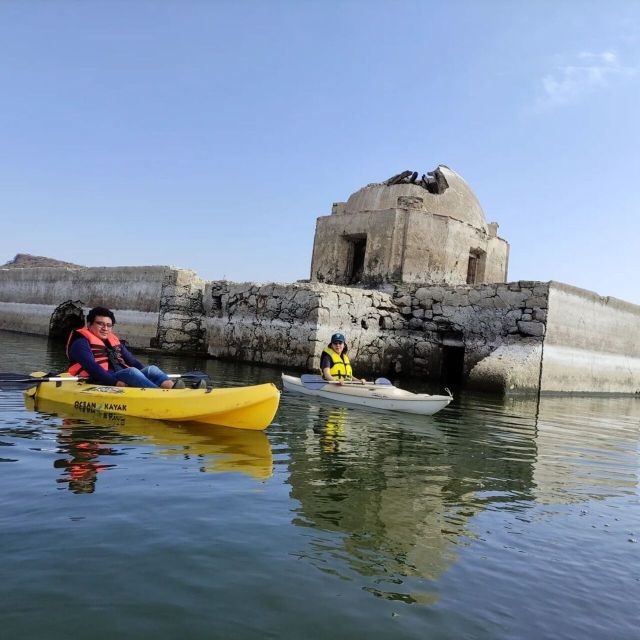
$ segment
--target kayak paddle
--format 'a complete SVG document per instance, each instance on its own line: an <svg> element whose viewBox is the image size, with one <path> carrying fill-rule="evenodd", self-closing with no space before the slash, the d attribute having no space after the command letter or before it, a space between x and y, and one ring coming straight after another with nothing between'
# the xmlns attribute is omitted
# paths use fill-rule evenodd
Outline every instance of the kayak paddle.
<svg viewBox="0 0 640 640"><path fill-rule="evenodd" d="M87 377L66 376L47 374L37 372L38 375L28 375L13 373L0 373L0 390L24 390L37 385L43 382L67 382L88 381ZM200 380L208 380L209 376L205 373L198 371L192 371L184 374L169 374L169 378L184 378L191 382L196 382Z"/></svg>
<svg viewBox="0 0 640 640"><path fill-rule="evenodd" d="M370 388L374 386L392 386L392 384L387 378L378 378L373 382L368 382L364 383L353 381L347 381L325 380L321 375L313 374L302 374L300 377L301 382L310 389L315 390L319 390L325 385L329 384L340 385L352 385L360 387Z"/></svg>
<svg viewBox="0 0 640 640"><path fill-rule="evenodd" d="M86 380L86 378L66 376L50 375L43 374L40 376L25 376L24 374L6 373L0 373L0 389L5 390L15 390L26 389L41 383L49 381L60 382L71 382L75 381Z"/></svg>

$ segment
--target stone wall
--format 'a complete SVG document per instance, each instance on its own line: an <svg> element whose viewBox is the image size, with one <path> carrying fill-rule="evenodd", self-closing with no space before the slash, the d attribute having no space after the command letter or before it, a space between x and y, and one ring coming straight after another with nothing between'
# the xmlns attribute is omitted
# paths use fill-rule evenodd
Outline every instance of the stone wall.
<svg viewBox="0 0 640 640"><path fill-rule="evenodd" d="M206 282L199 278L195 272L186 270L172 270L165 273L162 285L160 300L160 308L157 332L157 346L167 351L193 353L201 353L205 348L204 290Z"/></svg>
<svg viewBox="0 0 640 640"><path fill-rule="evenodd" d="M537 389L539 374L541 348L546 326L548 283L522 281L512 283L469 286L396 288L393 300L398 307L413 345L405 344L405 361L396 362L396 369L412 375L438 379L445 347L464 347L464 373L470 387L492 390L508 389L512 392L529 392Z"/></svg>
<svg viewBox="0 0 640 640"><path fill-rule="evenodd" d="M453 345L465 348L465 372L473 386L501 391L507 383L512 392L536 390L539 377L540 355L547 314L548 284L531 282L455 287L415 287L398 286L382 291L309 283L290 285L214 282L206 285L204 306L207 319L207 351L211 356L295 367L312 371L318 368L320 355L334 330L346 334L350 354L358 373L382 375L397 373L439 380L443 346Z"/></svg>
<svg viewBox="0 0 640 640"><path fill-rule="evenodd" d="M510 393L640 393L640 307L563 284L522 281L509 283L453 286L387 285L384 291L304 282L287 285L203 281L194 272L167 267L133 268L68 269L56 268L0 269L0 329L48 335L53 321L66 306L85 313L94 305L110 306L117 316L117 332L137 348L159 347L167 351L201 354L304 371L317 371L321 353L334 331L345 333L356 372L367 376L400 374L438 382L451 353L464 354L462 370L467 387Z"/></svg>
<svg viewBox="0 0 640 640"><path fill-rule="evenodd" d="M368 355L374 353L372 347L380 333L379 324L380 312L394 308L390 296L379 292L317 284L303 284L281 285L277 284L233 283L219 281L206 284L204 300L207 332L207 352L211 356L314 370L318 368L321 351L328 343L332 333L339 330L348 333L350 353L358 358L361 353L364 367Z"/></svg>

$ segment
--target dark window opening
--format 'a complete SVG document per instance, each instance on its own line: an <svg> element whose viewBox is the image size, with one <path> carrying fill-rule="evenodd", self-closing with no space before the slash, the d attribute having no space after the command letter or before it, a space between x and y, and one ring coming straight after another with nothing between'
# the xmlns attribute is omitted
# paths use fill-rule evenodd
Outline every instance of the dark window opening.
<svg viewBox="0 0 640 640"><path fill-rule="evenodd" d="M475 284L476 282L477 271L478 261L478 256L470 253L468 264L467 276L466 281L467 284Z"/></svg>
<svg viewBox="0 0 640 640"><path fill-rule="evenodd" d="M446 386L457 387L461 386L463 378L465 349L464 346L454 346L442 345L441 377L442 383Z"/></svg>
<svg viewBox="0 0 640 640"><path fill-rule="evenodd" d="M366 236L363 238L355 238L350 240L350 258L346 276L347 284L354 284L360 282L363 278L366 249Z"/></svg>
<svg viewBox="0 0 640 640"><path fill-rule="evenodd" d="M476 248L470 250L468 263L466 283L471 285L481 283L485 281L486 259L486 252L480 249Z"/></svg>

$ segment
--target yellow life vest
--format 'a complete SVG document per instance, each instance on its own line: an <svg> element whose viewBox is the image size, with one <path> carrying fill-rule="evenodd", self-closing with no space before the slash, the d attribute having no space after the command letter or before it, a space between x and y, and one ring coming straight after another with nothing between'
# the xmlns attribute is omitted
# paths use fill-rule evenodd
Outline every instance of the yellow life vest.
<svg viewBox="0 0 640 640"><path fill-rule="evenodd" d="M330 375L335 378L346 378L350 379L352 376L352 369L349 358L347 354L339 355L334 351L328 347L322 351L331 357L332 363L330 370Z"/></svg>

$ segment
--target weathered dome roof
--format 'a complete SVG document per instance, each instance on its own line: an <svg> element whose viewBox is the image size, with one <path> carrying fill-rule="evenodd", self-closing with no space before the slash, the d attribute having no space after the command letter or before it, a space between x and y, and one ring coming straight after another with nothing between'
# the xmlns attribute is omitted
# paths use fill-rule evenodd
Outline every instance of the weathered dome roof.
<svg viewBox="0 0 640 640"><path fill-rule="evenodd" d="M444 176L448 185L444 192L439 194L432 193L418 183L399 183L395 184L379 183L370 184L352 194L347 201L344 210L345 214L367 211L375 211L399 207L398 202L399 197L412 199L411 208L425 211L426 213L444 215L468 223L474 227L486 230L487 223L484 213L476 196L463 178L444 165L440 165L437 170ZM422 198L422 204L414 198Z"/></svg>

